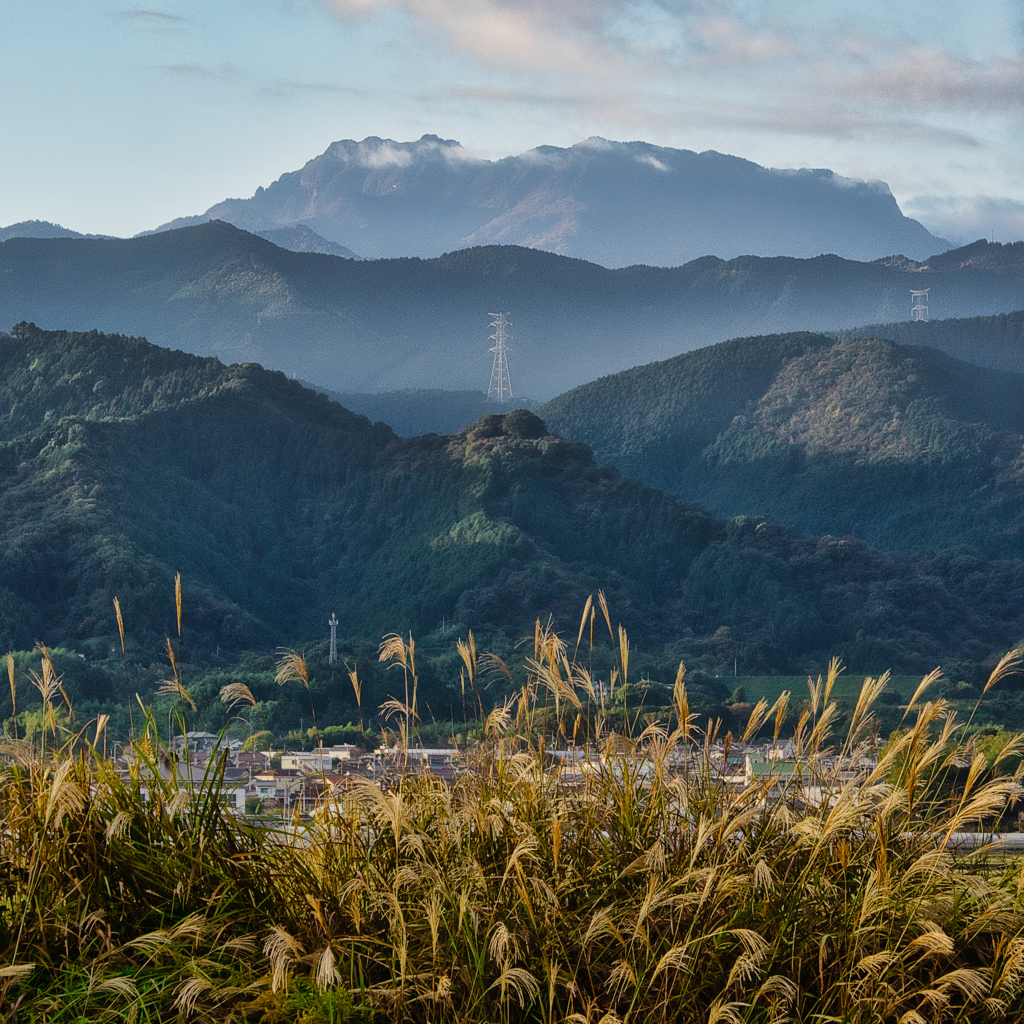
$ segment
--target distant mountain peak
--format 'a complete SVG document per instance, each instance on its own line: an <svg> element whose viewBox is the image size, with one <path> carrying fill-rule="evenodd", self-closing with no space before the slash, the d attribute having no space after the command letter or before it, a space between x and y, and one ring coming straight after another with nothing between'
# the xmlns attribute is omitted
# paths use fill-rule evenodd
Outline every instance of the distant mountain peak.
<svg viewBox="0 0 1024 1024"><path fill-rule="evenodd" d="M412 142L399 142L374 136L358 141L347 139L333 142L321 157L307 162L306 168L325 158L333 159L363 167L376 168L392 166L408 167L416 160L483 162L463 148L459 141L443 139L434 134L425 134L419 140Z"/></svg>
<svg viewBox="0 0 1024 1024"><path fill-rule="evenodd" d="M106 238L111 236L80 233L48 221L38 220L27 220L0 228L0 242L16 237L27 238Z"/></svg>
<svg viewBox="0 0 1024 1024"><path fill-rule="evenodd" d="M495 161L479 157L454 140L427 133L413 142L374 137L338 140L297 170L288 172L247 199L226 199L205 213L256 233L302 223L327 240L352 248L370 258L429 257L467 245L502 243L545 249L614 268L636 264L676 267L708 253L726 259L743 255L811 257L827 252L862 261L901 251L918 260L949 245L901 212L886 183L845 178L827 169L770 169L736 156L658 146L642 141L620 142L593 136L566 148L545 145Z"/></svg>
<svg viewBox="0 0 1024 1024"><path fill-rule="evenodd" d="M327 240L304 224L298 224L256 232L257 235L283 248L296 252L305 252L339 256L350 259L362 259L355 253L346 247Z"/></svg>

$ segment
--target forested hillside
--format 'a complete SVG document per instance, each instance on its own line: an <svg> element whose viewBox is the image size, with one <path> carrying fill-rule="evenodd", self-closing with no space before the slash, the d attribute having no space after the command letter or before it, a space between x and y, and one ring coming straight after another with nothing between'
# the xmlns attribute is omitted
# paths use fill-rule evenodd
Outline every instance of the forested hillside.
<svg viewBox="0 0 1024 1024"><path fill-rule="evenodd" d="M329 614L337 611L343 635L376 638L390 629L437 636L443 620L450 637L468 631L514 641L547 616L572 631L587 595L602 589L638 648L739 664L748 671L812 667L839 653L857 670L982 660L1024 634L1024 563L957 552L913 559L880 553L859 541L801 536L753 518L721 519L594 462L588 448L553 437L540 419L525 410L487 417L459 435L402 439L276 373L251 365L225 366L117 336L45 332L20 324L18 336L0 340L3 435L0 458L0 646L22 650L36 640L75 646L93 658L107 658L118 644L112 599L119 596L135 654L156 652L174 630L172 580L177 571L186 581L188 644L192 654L296 644L323 636ZM819 342L797 339L778 346L810 346Z"/></svg>
<svg viewBox="0 0 1024 1024"><path fill-rule="evenodd" d="M942 256L934 267L889 260L866 264L827 255L809 259L741 257L727 261L710 256L670 269L639 266L616 270L546 252L512 246L486 246L454 251L434 259L353 260L310 252L291 252L223 223L210 223L134 239L12 238L0 244L0 324L31 321L45 328L70 326L143 335L160 345L233 362L252 361L338 392L372 392L405 389L485 390L491 372L489 313L504 311L512 322L509 361L514 393L544 400L600 376L738 336L802 330L829 331L909 317L911 288L930 287L932 317L990 315L1021 308L1024 270L1017 247L982 243Z"/></svg>
<svg viewBox="0 0 1024 1024"><path fill-rule="evenodd" d="M903 345L924 346L940 350L965 362L1024 374L1024 309L993 316L923 321L903 321L868 326L836 332L835 336L840 340L860 338L886 338ZM1024 304L1024 293L1020 298Z"/></svg>
<svg viewBox="0 0 1024 1024"><path fill-rule="evenodd" d="M603 379L568 393L542 407L540 412L560 435L591 444L597 457L653 485L704 502L721 515L756 514L815 533L850 534L887 547L920 550L966 544L994 557L1024 555L1024 404L1021 399L1024 376L965 364L932 349L902 347L885 340L835 341L827 336L806 334L740 339Z"/></svg>

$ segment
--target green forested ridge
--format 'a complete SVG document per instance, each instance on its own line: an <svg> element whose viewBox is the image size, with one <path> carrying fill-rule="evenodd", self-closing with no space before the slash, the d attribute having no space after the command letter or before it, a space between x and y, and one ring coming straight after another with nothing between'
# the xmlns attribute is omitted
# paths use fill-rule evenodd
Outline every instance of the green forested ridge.
<svg viewBox="0 0 1024 1024"><path fill-rule="evenodd" d="M26 651L36 641L66 647L117 669L120 650L112 598L122 602L131 658L158 664L164 636L176 636L172 591L175 571L185 580L185 658L215 668L227 654L313 644L322 659L327 618L337 612L344 650L382 696L387 683L372 665L377 638L388 631L410 632L422 641L424 699L449 713L460 700L454 638L474 629L484 645L505 651L548 615L566 633L575 631L586 597L602 588L637 648L636 663L651 679L669 680L680 657L712 673L816 669L838 654L856 671L927 670L940 662L962 675L1024 635L1024 563L960 549L913 557L885 553L854 539L803 536L744 515L727 521L596 463L587 447L554 436L537 416L524 410L486 416L461 434L402 439L285 378L252 364L226 366L118 336L45 332L20 324L18 335L0 344L0 648ZM340 669L316 683L336 722L355 721L358 712ZM280 719L298 727L302 702L276 695L258 655L248 672L262 704L281 699ZM776 359L825 344L818 338L778 339ZM123 700L115 671L105 697L94 678L82 684L91 700ZM52 404L41 396L49 379L60 383Z"/></svg>
<svg viewBox="0 0 1024 1024"><path fill-rule="evenodd" d="M560 396L542 406L539 412L568 437L585 434L598 459L620 460L625 471L642 478L662 474L659 485L670 488L682 482L677 476L681 465L694 458L728 426L737 412L758 399L784 365L795 356L832 345L831 339L819 334L802 333L731 340L657 363L631 369L595 381Z"/></svg>
<svg viewBox="0 0 1024 1024"><path fill-rule="evenodd" d="M923 321L904 321L875 325L835 332L837 340L883 337L903 345L924 346L940 350L963 361L1024 374L1024 309L997 315L959 319L955 318Z"/></svg>
<svg viewBox="0 0 1024 1024"><path fill-rule="evenodd" d="M35 335L34 325L22 322L13 328L13 337L0 337L0 357L5 371L0 383L0 406L4 411L0 427L6 440L68 415L90 420L122 419L164 408L173 408L181 402L202 397L230 385L231 378L225 374L225 367L216 359L203 359L151 345L145 339L118 337L116 344L110 345L95 330L87 333L59 333L59 344L28 346L24 342Z"/></svg>
<svg viewBox="0 0 1024 1024"><path fill-rule="evenodd" d="M967 544L993 557L1024 556L1024 408L1021 375L962 363L936 350L871 339L841 340L808 334L739 339L596 381L542 406L539 412L559 435L591 444L597 457L651 484L702 501L721 515L756 514L815 533L852 534L891 548L921 550Z"/></svg>

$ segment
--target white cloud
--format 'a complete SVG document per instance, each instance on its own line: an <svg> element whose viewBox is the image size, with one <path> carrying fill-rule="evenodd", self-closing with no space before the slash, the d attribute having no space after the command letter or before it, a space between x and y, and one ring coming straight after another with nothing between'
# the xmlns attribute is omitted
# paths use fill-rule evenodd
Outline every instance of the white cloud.
<svg viewBox="0 0 1024 1024"><path fill-rule="evenodd" d="M416 26L458 52L469 55L483 65L513 71L604 75L629 70L632 74L673 73L686 66L693 70L709 67L730 68L769 65L799 58L801 50L797 32L780 17L753 17L743 0L321 0L332 12L343 17L365 17L399 10Z"/></svg>
<svg viewBox="0 0 1024 1024"><path fill-rule="evenodd" d="M661 161L652 155L648 154L647 155L636 157L637 162L649 165L662 172L669 172L670 168Z"/></svg>
<svg viewBox="0 0 1024 1024"><path fill-rule="evenodd" d="M387 140L379 145L372 145L360 144L358 152L358 161L360 165L373 168L393 167L406 167L412 163L412 155L407 149L403 149L392 146Z"/></svg>
<svg viewBox="0 0 1024 1024"><path fill-rule="evenodd" d="M934 48L911 48L865 73L850 75L842 87L847 95L878 100L904 109L994 112L1004 111L1019 115L1024 107L1024 60L999 57L987 62L965 59Z"/></svg>
<svg viewBox="0 0 1024 1024"><path fill-rule="evenodd" d="M990 238L996 241L1009 242L1024 239L1024 202L1006 197L976 195L967 197L921 195L905 201L902 205L904 212L925 224L932 231L958 244L962 244L982 238Z"/></svg>
<svg viewBox="0 0 1024 1024"><path fill-rule="evenodd" d="M580 73L619 64L619 59L611 48L603 44L598 30L602 3L556 3L545 0L526 2L519 0L325 0L332 10L343 17L376 14L389 9L399 9L416 23L456 50L469 55L485 66L526 71L552 71Z"/></svg>
<svg viewBox="0 0 1024 1024"><path fill-rule="evenodd" d="M801 5L788 8L770 2L754 7L742 0L320 0L341 17L368 17L395 10L446 48L474 59L482 66L506 72L562 77L568 74L602 92L614 85L677 88L684 82L699 91L726 94L752 89L773 104L798 99L814 105L876 105L919 111L1008 111L1018 115L1024 103L1024 60L1004 54L970 58L956 53L956 31L948 32L944 42L919 43L900 26L889 28L883 20L858 25L855 12L834 7L809 18Z"/></svg>
<svg viewBox="0 0 1024 1024"><path fill-rule="evenodd" d="M186 18L157 10L145 9L131 9L115 13L115 17L119 20L132 21L156 27L168 27L180 25L186 22Z"/></svg>

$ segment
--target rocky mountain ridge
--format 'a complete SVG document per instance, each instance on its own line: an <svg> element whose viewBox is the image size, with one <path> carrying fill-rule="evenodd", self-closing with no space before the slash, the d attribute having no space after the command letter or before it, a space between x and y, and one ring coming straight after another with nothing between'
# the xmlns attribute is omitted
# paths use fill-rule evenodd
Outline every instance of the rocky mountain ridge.
<svg viewBox="0 0 1024 1024"><path fill-rule="evenodd" d="M866 261L899 252L919 260L950 245L902 213L885 183L850 180L823 169L777 170L724 154L590 138L568 148L545 146L494 161L477 158L455 141L426 135L413 143L377 138L337 141L298 170L286 173L248 199L227 199L210 207L201 217L185 217L163 226L168 229L216 218L253 232L303 225L370 258L433 257L455 248L499 244L539 248L613 268L632 265L677 266L707 254L726 259L747 255L809 258L825 253Z"/></svg>

